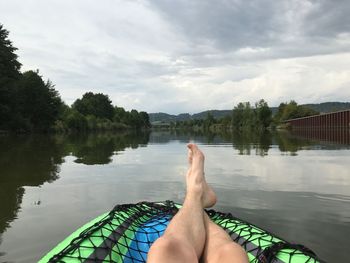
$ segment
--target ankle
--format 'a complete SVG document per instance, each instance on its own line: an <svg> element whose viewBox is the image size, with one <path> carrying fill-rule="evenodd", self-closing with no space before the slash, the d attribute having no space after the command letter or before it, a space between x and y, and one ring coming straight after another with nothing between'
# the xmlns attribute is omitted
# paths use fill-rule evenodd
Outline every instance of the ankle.
<svg viewBox="0 0 350 263"><path fill-rule="evenodd" d="M203 186L200 184L194 184L192 185L187 187L186 197L185 197L186 199L197 200L201 200L203 199L204 191Z"/></svg>

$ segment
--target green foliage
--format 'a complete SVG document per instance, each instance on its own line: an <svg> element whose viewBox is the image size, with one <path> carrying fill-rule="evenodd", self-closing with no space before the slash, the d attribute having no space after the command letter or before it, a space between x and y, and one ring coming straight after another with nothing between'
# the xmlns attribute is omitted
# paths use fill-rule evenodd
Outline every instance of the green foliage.
<svg viewBox="0 0 350 263"><path fill-rule="evenodd" d="M49 80L45 82L37 71L27 71L22 74L20 71L21 64L17 61L16 49L8 38L9 33L0 23L0 130L28 132L37 131L48 131L52 129L57 132L78 131L106 131L113 130L150 128L149 115L145 112L139 112L135 110L128 112L120 107L114 107L111 101L107 95L100 93L95 94L91 92L85 93L81 99L77 99L71 107L63 103L53 84Z"/></svg>
<svg viewBox="0 0 350 263"><path fill-rule="evenodd" d="M14 52L17 50L12 44L8 37L9 32L0 25L0 129L4 130L27 131L47 131L55 122L59 114L60 108L62 103L59 95L50 81L44 82L38 72L29 71L22 74L20 71L21 64L17 61L17 56Z"/></svg>
<svg viewBox="0 0 350 263"><path fill-rule="evenodd" d="M148 113L144 111L140 111L142 112L139 112L140 119L140 123L141 123L143 127L151 127L150 119Z"/></svg>
<svg viewBox="0 0 350 263"><path fill-rule="evenodd" d="M139 115L137 110L133 109L132 109L129 115L128 122L128 123L130 126L139 128L140 120Z"/></svg>
<svg viewBox="0 0 350 263"><path fill-rule="evenodd" d="M18 104L18 109L21 115L31 126L31 130L42 131L48 131L59 115L62 103L61 99L58 93L54 88L53 84L48 80L45 84L38 72L28 71L21 75L19 83L17 97Z"/></svg>
<svg viewBox="0 0 350 263"><path fill-rule="evenodd" d="M17 60L18 57L14 52L18 49L12 46L12 42L8 39L8 36L9 32L5 29L4 29L2 24L0 24L0 87L1 87L5 85L14 80L18 79L20 75L20 69L21 65Z"/></svg>
<svg viewBox="0 0 350 263"><path fill-rule="evenodd" d="M316 111L317 112L324 113L338 111L344 110L348 110L350 107L350 102L323 102L325 103L313 104L307 104L301 105L309 108L310 108Z"/></svg>
<svg viewBox="0 0 350 263"><path fill-rule="evenodd" d="M250 104L249 102L241 102L236 106L234 107L232 115L232 119L233 125L235 129L240 130L244 128L248 128L248 129L252 128L252 126L255 120L254 119L254 114L253 109Z"/></svg>
<svg viewBox="0 0 350 263"><path fill-rule="evenodd" d="M231 115L225 115L219 119L215 119L211 111L206 111L206 119L192 119L183 121L171 122L169 123L169 127L173 129L190 129L194 131L209 131L216 132L234 128L236 130L255 130L262 131L266 129L270 126L272 119L272 113L268 105L263 99L255 103L255 108L251 106L249 102L241 102L236 106L234 108ZM163 127L165 125L160 123L159 127Z"/></svg>
<svg viewBox="0 0 350 263"><path fill-rule="evenodd" d="M207 113L207 115L204 121L204 129L207 130L214 124L216 123L216 122L213 116L209 110Z"/></svg>
<svg viewBox="0 0 350 263"><path fill-rule="evenodd" d="M0 24L0 129L8 129L12 126L17 126L17 122L21 122L21 116L16 116L15 120L13 120L13 115L18 115L14 110L16 106L15 100L16 96L16 92L17 82L20 76L20 71L21 64L17 60L17 55L14 53L17 49L13 47L11 42L8 38L9 32L2 27L4 26Z"/></svg>
<svg viewBox="0 0 350 263"><path fill-rule="evenodd" d="M281 103L278 108L278 110L274 117L274 120L277 124L289 119L293 119L298 118L315 115L319 115L319 112L305 106L299 105L294 101L293 100L288 103Z"/></svg>
<svg viewBox="0 0 350 263"><path fill-rule="evenodd" d="M50 81L44 82L41 76L37 72L29 71L20 75L18 80L15 83L15 85L11 92L12 94L10 104L6 104L0 103L3 109L7 106L9 111L7 118L2 118L1 128L6 130L23 131L27 132L36 131L48 131L58 118L62 105L61 98Z"/></svg>
<svg viewBox="0 0 350 263"><path fill-rule="evenodd" d="M128 118L127 113L123 107L118 107L116 106L114 111L115 113L113 119L115 122L120 123L126 123L128 122Z"/></svg>
<svg viewBox="0 0 350 263"><path fill-rule="evenodd" d="M219 120L214 118L214 116L211 111L206 111L206 117L203 119L189 119L182 121L174 121L169 123L168 127L172 129L180 129L197 131L201 131L218 130L222 128L223 128L223 123L227 121L227 117L223 118ZM166 127L165 123L161 123L158 127ZM230 119L229 122L231 122Z"/></svg>
<svg viewBox="0 0 350 263"><path fill-rule="evenodd" d="M78 99L73 103L72 107L76 110L82 114L86 116L88 115L92 115L98 118L106 118L110 120L112 120L112 119L114 115L114 109L111 101L107 95L100 93L95 94L91 92L88 92L83 95L82 99Z"/></svg>
<svg viewBox="0 0 350 263"><path fill-rule="evenodd" d="M72 109L78 112L85 118L87 125L85 129L92 131L101 131L116 130L132 128L135 129L147 128L150 127L149 117L146 112L139 112L133 109L129 112L121 107L113 107L113 106L108 96L100 93L96 94L89 92L84 94L82 98L75 101L72 106Z"/></svg>
<svg viewBox="0 0 350 263"><path fill-rule="evenodd" d="M65 121L68 128L68 129L76 131L86 131L88 127L88 124L86 119L82 114L75 110L72 110Z"/></svg>
<svg viewBox="0 0 350 263"><path fill-rule="evenodd" d="M262 98L260 101L255 103L255 108L252 107L249 102L239 103L233 110L232 117L232 121L233 127L237 130L264 130L270 126L272 119L272 113L267 103Z"/></svg>
<svg viewBox="0 0 350 263"><path fill-rule="evenodd" d="M262 99L260 101L255 104L255 111L258 123L260 124L258 125L264 129L265 129L270 126L270 125L272 121L272 112L267 103L267 102Z"/></svg>
<svg viewBox="0 0 350 263"><path fill-rule="evenodd" d="M125 111L125 109L121 107L114 107L113 111L114 113L112 120L108 118L102 118L97 116L93 114L89 114L85 115L80 112L75 108L73 103L72 109L66 105L62 106L61 109L60 118L55 124L54 130L61 132L72 131L114 131L130 129L137 129L137 130L150 127L149 118L148 114L145 112L139 112L133 109L131 112ZM83 101L81 99L76 101Z"/></svg>
<svg viewBox="0 0 350 263"><path fill-rule="evenodd" d="M122 123L136 129L147 128L151 127L151 125L149 119L149 115L145 112L144 111L138 112L138 111L134 109L129 112L124 109L125 108L119 107L115 107L115 112L113 120L118 123Z"/></svg>

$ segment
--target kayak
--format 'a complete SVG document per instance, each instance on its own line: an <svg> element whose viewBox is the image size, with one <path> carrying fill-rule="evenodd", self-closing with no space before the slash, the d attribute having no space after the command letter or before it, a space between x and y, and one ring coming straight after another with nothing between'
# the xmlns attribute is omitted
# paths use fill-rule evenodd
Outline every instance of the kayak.
<svg viewBox="0 0 350 263"><path fill-rule="evenodd" d="M181 206L171 201L165 201L163 202L142 202L134 204L124 204L115 206L111 211L101 215L83 226L74 232L55 247L40 260L39 263L50 262L146 262L148 252L151 246L164 232L171 219L177 212ZM212 220L226 231L234 241L243 247L247 253L250 262L274 262L283 263L322 262L311 250L301 245L288 243L288 242L254 225L235 217L231 214L218 212L214 210L205 210Z"/></svg>

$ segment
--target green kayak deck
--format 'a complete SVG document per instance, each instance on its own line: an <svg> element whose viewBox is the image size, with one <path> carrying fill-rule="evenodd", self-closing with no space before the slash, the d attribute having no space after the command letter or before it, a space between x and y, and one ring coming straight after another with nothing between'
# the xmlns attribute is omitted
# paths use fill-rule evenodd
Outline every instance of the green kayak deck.
<svg viewBox="0 0 350 263"><path fill-rule="evenodd" d="M78 229L60 243L39 261L40 263L47 262L146 262L148 252L153 242L163 234L169 222L181 206L170 201L156 203L148 202L142 202L135 204L118 205L111 211L100 216ZM234 241L241 245L247 253L250 262L304 263L305 262L321 262L313 252L304 246L300 245L291 244L256 226L235 217L230 214L223 213L208 209L207 213L212 220L226 231Z"/></svg>

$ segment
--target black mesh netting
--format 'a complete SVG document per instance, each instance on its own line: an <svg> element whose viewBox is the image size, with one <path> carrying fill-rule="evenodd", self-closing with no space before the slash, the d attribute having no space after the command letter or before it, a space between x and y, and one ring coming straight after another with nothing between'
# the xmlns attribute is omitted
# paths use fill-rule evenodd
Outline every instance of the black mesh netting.
<svg viewBox="0 0 350 263"><path fill-rule="evenodd" d="M170 201L166 201L161 203L142 202L137 204L117 205L112 211L83 231L68 244L48 261L52 262L146 262L147 254L152 243L163 234L171 218L175 215L178 210L177 205ZM255 226L234 217L230 214L225 214L217 212L213 210L206 211L213 221L225 229L234 241L240 244L247 252L250 262L320 262L311 250L299 245L292 245Z"/></svg>
<svg viewBox="0 0 350 263"><path fill-rule="evenodd" d="M207 211L207 213L214 222L222 227L230 235L231 239L242 246L248 254L250 262L259 262L263 263L268 262L286 262L290 263L315 262L324 262L317 258L317 257L313 251L302 245L289 243L279 238L265 230L263 230L254 225L235 217L229 213L223 213L212 210Z"/></svg>

